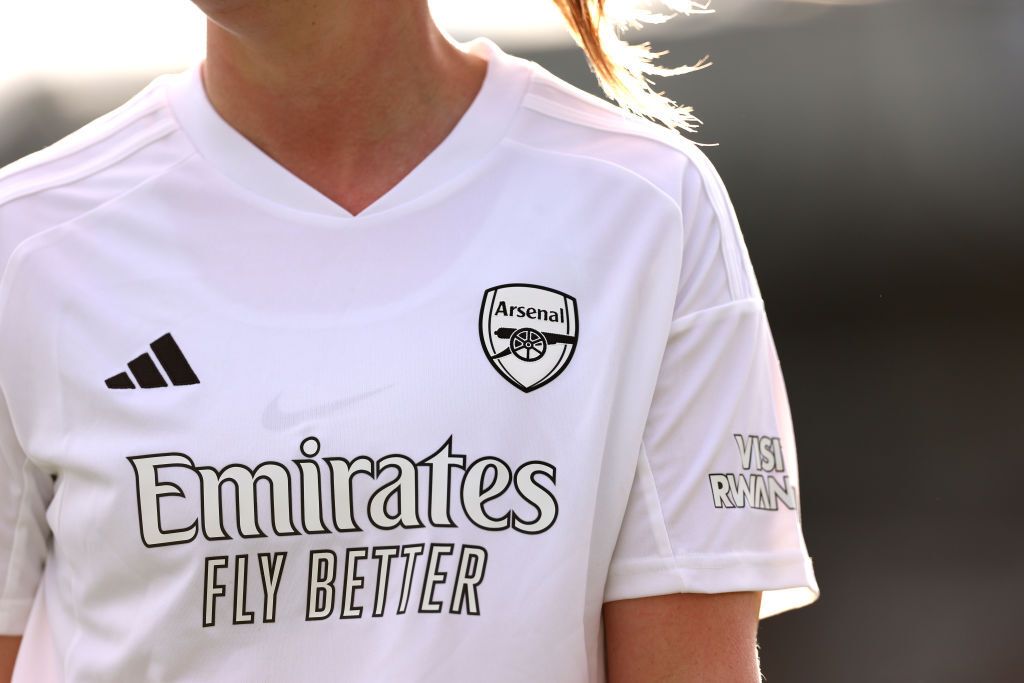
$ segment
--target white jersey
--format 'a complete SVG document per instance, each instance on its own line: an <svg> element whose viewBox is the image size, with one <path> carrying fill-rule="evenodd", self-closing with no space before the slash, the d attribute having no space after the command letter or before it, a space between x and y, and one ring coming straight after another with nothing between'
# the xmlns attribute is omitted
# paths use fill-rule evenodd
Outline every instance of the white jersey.
<svg viewBox="0 0 1024 683"><path fill-rule="evenodd" d="M800 525L796 453L785 388L762 300L730 201L714 168L694 145L604 103L481 38L463 46L489 61L483 87L450 135L417 168L367 209L353 216L283 168L221 119L206 98L198 68L159 78L131 101L55 145L8 167L0 177L0 633L25 634L17 675L22 681L558 681L603 681L603 602L681 592L764 591L762 617L809 603L818 591Z"/></svg>

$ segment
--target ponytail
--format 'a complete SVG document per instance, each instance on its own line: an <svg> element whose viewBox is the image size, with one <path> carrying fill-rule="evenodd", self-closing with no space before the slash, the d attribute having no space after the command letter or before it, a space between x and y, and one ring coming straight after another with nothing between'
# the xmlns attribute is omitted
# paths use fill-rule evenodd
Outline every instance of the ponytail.
<svg viewBox="0 0 1024 683"><path fill-rule="evenodd" d="M619 33L629 28L639 29L645 24L658 24L670 20L674 14L662 14L639 7L636 0L594 0L553 0L561 11L577 44L583 49L604 93L611 99L627 110L659 122L670 128L695 133L701 122L693 113L693 107L679 105L667 96L652 89L650 76L664 77L692 72L710 66L707 55L693 65L669 68L653 63L666 52L652 52L650 43L630 44L619 37ZM711 13L710 1L688 0L660 0L667 8L686 15ZM613 5L618 9L614 11L608 9Z"/></svg>

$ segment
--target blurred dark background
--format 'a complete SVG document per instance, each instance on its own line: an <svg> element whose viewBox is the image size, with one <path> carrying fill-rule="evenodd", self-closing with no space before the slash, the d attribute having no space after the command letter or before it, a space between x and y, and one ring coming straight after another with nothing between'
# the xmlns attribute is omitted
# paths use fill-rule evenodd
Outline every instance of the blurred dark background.
<svg viewBox="0 0 1024 683"><path fill-rule="evenodd" d="M798 443L805 533L823 592L818 604L768 619L761 625L762 665L768 682L1024 682L1024 414L1024 108L1024 3L1019 0L902 0L846 6L789 5L766 2L774 11L683 37L663 29L650 38L672 64L691 63L710 53L714 67L657 84L677 100L694 105L705 126L696 140L720 144L706 149L730 190L762 288L789 390ZM0 97L0 165L45 145L127 98L148 77L52 86L24 84ZM508 48L540 63L564 78L597 94L597 85L578 48L527 50ZM715 26L718 15L677 20ZM719 13L728 18L728 2L718 0Z"/></svg>
<svg viewBox="0 0 1024 683"><path fill-rule="evenodd" d="M823 593L818 604L765 620L760 628L762 667L768 682L1024 682L1024 177L1024 2L1007 0L905 0L898 2L797 10L783 20L756 22L680 39L652 38L671 64L692 63L708 52L714 66L657 84L678 101L694 105L705 126L696 140L720 144L706 150L730 190L760 282L787 382L798 443L805 534ZM567 50L535 57L560 75L597 93L579 51ZM715 15L683 21L715 22Z"/></svg>

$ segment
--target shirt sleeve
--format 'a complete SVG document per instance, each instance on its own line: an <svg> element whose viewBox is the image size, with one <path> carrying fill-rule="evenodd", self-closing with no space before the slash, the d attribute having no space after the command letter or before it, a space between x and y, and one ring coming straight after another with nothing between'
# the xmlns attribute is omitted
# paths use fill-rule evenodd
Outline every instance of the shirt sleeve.
<svg viewBox="0 0 1024 683"><path fill-rule="evenodd" d="M46 509L53 490L51 478L32 463L25 455L16 436L4 392L0 386L0 635L21 635L26 625L45 562L49 529L46 518Z"/></svg>
<svg viewBox="0 0 1024 683"><path fill-rule="evenodd" d="M762 591L761 618L814 602L819 592L801 528L796 448L785 385L765 309L733 207L717 172L698 151L682 175L683 256L675 307L644 432L635 475L606 583L605 601L665 594Z"/></svg>

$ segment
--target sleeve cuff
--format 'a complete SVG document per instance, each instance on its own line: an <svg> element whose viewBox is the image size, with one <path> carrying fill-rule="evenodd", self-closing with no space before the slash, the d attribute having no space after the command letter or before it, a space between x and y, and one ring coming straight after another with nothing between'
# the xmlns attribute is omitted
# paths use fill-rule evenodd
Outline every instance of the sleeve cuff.
<svg viewBox="0 0 1024 683"><path fill-rule="evenodd" d="M13 636L18 636L23 634L28 620L32 605L33 600L5 600L0 603L0 635Z"/></svg>
<svg viewBox="0 0 1024 683"><path fill-rule="evenodd" d="M748 591L762 591L760 619L810 604L816 600L820 593L814 574L811 559L801 552L763 554L689 555L682 558L649 558L624 561L612 565L609 571L604 600L608 602L617 600L680 593L718 593Z"/></svg>

